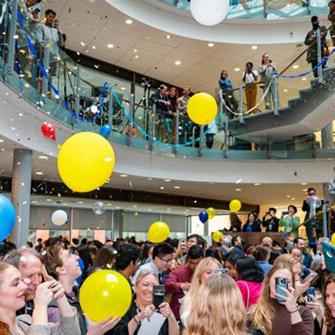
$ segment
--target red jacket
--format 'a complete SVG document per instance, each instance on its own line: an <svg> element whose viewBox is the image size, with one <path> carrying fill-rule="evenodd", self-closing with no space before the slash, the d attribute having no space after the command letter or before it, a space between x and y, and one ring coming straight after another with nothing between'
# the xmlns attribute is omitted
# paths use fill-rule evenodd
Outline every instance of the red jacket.
<svg viewBox="0 0 335 335"><path fill-rule="evenodd" d="M170 302L170 306L177 320L181 320L180 319L179 311L180 307L179 299L184 298L184 293L180 286L181 284L186 282L190 283L192 278L193 272L188 266L187 264L176 269L169 273L165 286L166 292L172 294L172 297Z"/></svg>

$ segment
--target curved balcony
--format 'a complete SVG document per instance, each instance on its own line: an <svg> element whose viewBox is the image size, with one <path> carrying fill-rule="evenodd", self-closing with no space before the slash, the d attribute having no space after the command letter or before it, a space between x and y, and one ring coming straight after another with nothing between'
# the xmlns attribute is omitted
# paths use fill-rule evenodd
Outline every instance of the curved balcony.
<svg viewBox="0 0 335 335"><path fill-rule="evenodd" d="M114 79L98 72L93 72L77 64L60 48L51 48L49 42L37 41L33 31L29 31L28 19L18 10L18 25L2 25L2 35L5 39L8 33L8 40L3 41L1 64L4 84L10 87L24 99L28 101L44 113L76 131L89 131L100 132L103 125L109 125L113 131L107 138L112 142L146 152L153 152L170 157L196 157L209 160L274 159L293 159L330 158L335 156L333 149L319 147L314 136L302 136L289 140L275 141L269 136L255 145L234 135L234 131L229 128L230 121L229 112L223 110L223 103L219 104L220 112L216 120L216 133L214 137L209 127L198 127L189 121L186 114L178 116L177 109L169 139L165 135L155 109L155 104L149 105L150 97L148 91L137 102L135 93L128 97L112 83ZM240 90L241 101L240 118L244 113L243 97L244 91ZM210 136L214 141L213 148L207 148ZM278 104L271 113L279 113ZM16 46L11 42L17 40ZM179 122L182 117L184 122Z"/></svg>
<svg viewBox="0 0 335 335"><path fill-rule="evenodd" d="M327 13L328 9L328 0L291 0L287 1L269 0L230 0L231 5L230 10L227 16L228 19L257 19L278 20L309 15L318 15ZM167 5L169 5L182 10L189 10L190 6L190 0L158 0Z"/></svg>

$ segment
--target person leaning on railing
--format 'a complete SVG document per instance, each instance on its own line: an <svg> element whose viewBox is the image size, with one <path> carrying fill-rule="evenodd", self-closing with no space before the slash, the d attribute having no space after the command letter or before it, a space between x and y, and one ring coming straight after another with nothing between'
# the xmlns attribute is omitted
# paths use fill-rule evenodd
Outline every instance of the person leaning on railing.
<svg viewBox="0 0 335 335"><path fill-rule="evenodd" d="M332 23L332 27L330 29L330 33L332 40L333 46L335 46L335 0L330 0L328 5L330 9L328 17L328 20Z"/></svg>

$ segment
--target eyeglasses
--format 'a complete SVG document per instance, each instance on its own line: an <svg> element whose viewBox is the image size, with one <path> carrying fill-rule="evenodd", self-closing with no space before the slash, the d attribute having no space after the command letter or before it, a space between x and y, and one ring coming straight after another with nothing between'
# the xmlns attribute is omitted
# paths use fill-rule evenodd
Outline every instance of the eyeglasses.
<svg viewBox="0 0 335 335"><path fill-rule="evenodd" d="M173 257L172 259L165 259L161 257L158 257L159 259L167 263L171 263L173 261Z"/></svg>

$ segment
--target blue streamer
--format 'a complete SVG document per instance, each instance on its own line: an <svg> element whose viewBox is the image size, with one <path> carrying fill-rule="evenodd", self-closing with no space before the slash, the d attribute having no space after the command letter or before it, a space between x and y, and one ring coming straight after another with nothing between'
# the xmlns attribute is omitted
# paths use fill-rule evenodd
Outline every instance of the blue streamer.
<svg viewBox="0 0 335 335"><path fill-rule="evenodd" d="M279 76L280 78L293 79L305 77L310 74L314 71L318 69L320 67L324 65L328 60L335 52L335 48L326 56L315 66L309 71L296 75L281 75Z"/></svg>

